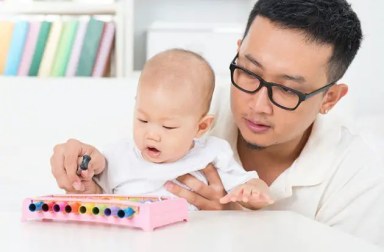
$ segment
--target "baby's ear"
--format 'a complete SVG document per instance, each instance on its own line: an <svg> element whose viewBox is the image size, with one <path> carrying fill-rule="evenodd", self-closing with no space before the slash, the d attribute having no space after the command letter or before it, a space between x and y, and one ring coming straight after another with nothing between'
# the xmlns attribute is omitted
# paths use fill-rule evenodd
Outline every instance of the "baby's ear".
<svg viewBox="0 0 384 252"><path fill-rule="evenodd" d="M200 121L198 125L198 130L196 136L196 138L198 138L200 137L210 129L214 120L214 117L211 115L205 115Z"/></svg>

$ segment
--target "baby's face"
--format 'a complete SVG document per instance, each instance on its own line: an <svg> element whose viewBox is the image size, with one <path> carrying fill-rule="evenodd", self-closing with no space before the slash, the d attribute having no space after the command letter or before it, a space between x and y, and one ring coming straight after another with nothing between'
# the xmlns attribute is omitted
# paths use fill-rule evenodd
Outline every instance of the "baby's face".
<svg viewBox="0 0 384 252"><path fill-rule="evenodd" d="M141 85L138 91L136 98L134 125L134 136L135 144L141 152L144 159L156 163L173 162L183 157L190 150L193 145L193 140L197 133L201 116L193 100L197 100L188 92L179 92L166 87L155 87L148 85Z"/></svg>

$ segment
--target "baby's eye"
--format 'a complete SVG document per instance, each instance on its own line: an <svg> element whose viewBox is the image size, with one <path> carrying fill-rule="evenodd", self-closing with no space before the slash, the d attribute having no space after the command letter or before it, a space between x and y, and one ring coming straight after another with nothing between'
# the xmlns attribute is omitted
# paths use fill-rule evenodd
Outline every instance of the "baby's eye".
<svg viewBox="0 0 384 252"><path fill-rule="evenodd" d="M142 123L147 123L149 121L141 119L138 118L138 121Z"/></svg>
<svg viewBox="0 0 384 252"><path fill-rule="evenodd" d="M174 127L164 126L162 127L169 130L175 129L178 127Z"/></svg>

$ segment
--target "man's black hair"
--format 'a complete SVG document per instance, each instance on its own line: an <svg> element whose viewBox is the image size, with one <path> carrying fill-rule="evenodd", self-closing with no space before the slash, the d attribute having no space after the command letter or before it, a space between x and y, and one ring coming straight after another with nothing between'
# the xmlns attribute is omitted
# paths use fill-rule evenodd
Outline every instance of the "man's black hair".
<svg viewBox="0 0 384 252"><path fill-rule="evenodd" d="M251 25L257 16L261 16L267 18L274 23L282 28L293 29L301 31L305 34L308 40L321 44L329 44L333 46L333 53L329 61L328 78L330 82L339 80L344 74L354 58L360 46L362 38L362 34L360 22L356 14L345 0L259 0L255 5L249 16L248 22L245 30L244 37L247 35Z"/></svg>

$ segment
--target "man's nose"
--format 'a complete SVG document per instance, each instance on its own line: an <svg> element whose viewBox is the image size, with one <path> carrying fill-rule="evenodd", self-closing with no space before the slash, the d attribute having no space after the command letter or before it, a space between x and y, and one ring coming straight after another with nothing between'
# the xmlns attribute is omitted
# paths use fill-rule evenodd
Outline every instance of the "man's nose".
<svg viewBox="0 0 384 252"><path fill-rule="evenodd" d="M249 106L254 112L259 113L271 114L272 112L272 106L273 106L269 98L268 93L268 89L264 86L257 92L253 94L249 94L251 95L251 97L249 101Z"/></svg>

